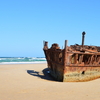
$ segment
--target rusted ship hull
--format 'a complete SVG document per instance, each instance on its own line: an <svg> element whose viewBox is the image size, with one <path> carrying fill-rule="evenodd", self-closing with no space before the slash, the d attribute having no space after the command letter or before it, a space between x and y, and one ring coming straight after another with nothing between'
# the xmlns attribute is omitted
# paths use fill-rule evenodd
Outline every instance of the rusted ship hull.
<svg viewBox="0 0 100 100"><path fill-rule="evenodd" d="M84 66L84 68L80 66L81 67L77 66L79 67L72 67L66 66L63 78L64 83L65 82L80 82L93 80L99 78L100 78L100 67L95 66L97 67L90 67Z"/></svg>
<svg viewBox="0 0 100 100"><path fill-rule="evenodd" d="M67 39L65 42L65 47L64 49L60 49L58 45L59 44L54 44L50 47L52 48L48 48L48 42L46 42L44 43L44 47L43 49L45 54L46 60L47 58L48 67L50 71L50 73L56 80L66 82L78 82L89 81L95 79L100 78L100 47L86 46L84 46L84 34L82 40L82 45L73 45L69 47L67 45Z"/></svg>
<svg viewBox="0 0 100 100"><path fill-rule="evenodd" d="M58 81L69 82L83 82L93 80L99 78L100 78L100 67L94 67L96 68L90 67L92 68L88 67L85 67L83 68L87 70L83 71L82 72L82 67L72 67L66 66L65 70L67 71L62 72L64 71L60 68L59 68L54 71L50 69L52 68L48 69L50 70L50 74ZM78 72L79 71L81 72Z"/></svg>

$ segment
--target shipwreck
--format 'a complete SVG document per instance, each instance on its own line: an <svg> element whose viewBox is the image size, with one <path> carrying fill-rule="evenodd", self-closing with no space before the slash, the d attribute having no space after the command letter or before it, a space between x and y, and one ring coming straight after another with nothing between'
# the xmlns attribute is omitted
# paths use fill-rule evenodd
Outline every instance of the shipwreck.
<svg viewBox="0 0 100 100"><path fill-rule="evenodd" d="M50 73L56 80L64 82L78 82L89 81L95 79L100 78L100 47L98 46L94 46L84 45L85 32L83 32L82 35L82 44L80 45L77 44L68 46L67 43L69 41L65 40L65 44L64 49L60 49L59 45L55 43L49 48L48 47L48 42L44 41L44 46L43 48L44 52L47 62L48 68L50 72Z"/></svg>

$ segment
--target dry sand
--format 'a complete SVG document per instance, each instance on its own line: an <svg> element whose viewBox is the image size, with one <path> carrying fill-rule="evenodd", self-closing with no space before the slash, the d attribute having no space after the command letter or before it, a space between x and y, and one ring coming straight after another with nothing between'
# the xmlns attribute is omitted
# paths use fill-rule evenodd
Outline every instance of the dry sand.
<svg viewBox="0 0 100 100"><path fill-rule="evenodd" d="M10 65L0 65L0 100L100 100L100 79L92 80L94 81L84 82L58 82L52 79L52 77L47 73L47 65L45 64L14 64Z"/></svg>

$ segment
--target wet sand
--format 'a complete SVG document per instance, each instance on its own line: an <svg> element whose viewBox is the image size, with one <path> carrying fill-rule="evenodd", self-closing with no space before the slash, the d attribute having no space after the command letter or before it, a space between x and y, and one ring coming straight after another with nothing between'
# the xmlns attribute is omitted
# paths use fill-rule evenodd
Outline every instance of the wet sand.
<svg viewBox="0 0 100 100"><path fill-rule="evenodd" d="M98 79L86 82L58 82L53 79L47 72L47 65L45 64L14 64L10 65L0 65L0 100L100 100L100 79Z"/></svg>

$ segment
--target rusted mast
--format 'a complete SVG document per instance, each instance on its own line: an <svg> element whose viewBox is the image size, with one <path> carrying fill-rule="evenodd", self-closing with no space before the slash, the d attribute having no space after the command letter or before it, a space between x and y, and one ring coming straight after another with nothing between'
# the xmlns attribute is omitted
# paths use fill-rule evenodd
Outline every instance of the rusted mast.
<svg viewBox="0 0 100 100"><path fill-rule="evenodd" d="M67 45L68 41L66 40L65 39L65 43L64 56L64 69L66 65L67 63Z"/></svg>
<svg viewBox="0 0 100 100"><path fill-rule="evenodd" d="M84 46L84 42L85 34L86 34L83 30L82 35L82 48Z"/></svg>

